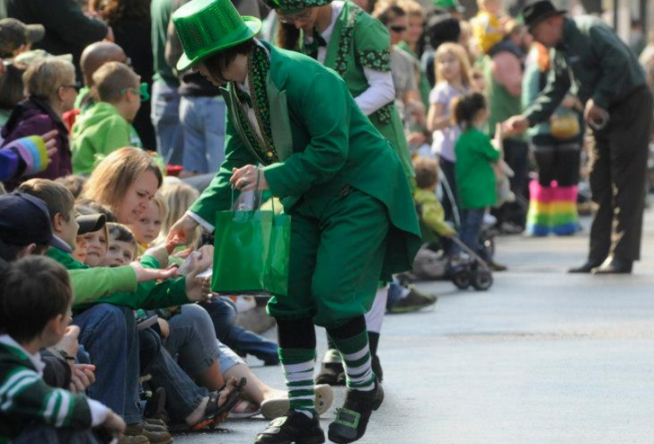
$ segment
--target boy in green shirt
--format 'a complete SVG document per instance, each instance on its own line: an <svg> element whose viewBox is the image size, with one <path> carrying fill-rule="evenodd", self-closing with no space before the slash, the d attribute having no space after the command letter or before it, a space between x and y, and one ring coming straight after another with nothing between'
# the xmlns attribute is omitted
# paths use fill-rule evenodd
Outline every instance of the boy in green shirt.
<svg viewBox="0 0 654 444"><path fill-rule="evenodd" d="M117 149L128 146L142 147L140 139L131 124L140 108L141 100L140 77L125 64L118 62L110 62L105 64L93 74L93 79L99 101L93 106L80 115L72 129L72 141L71 145L73 168L75 174L90 174L98 161Z"/></svg>
<svg viewBox="0 0 654 444"><path fill-rule="evenodd" d="M0 373L0 414L3 419L0 423L0 443L63 442L99 442L91 428L101 428L109 437L119 438L125 428L125 422L108 407L81 394L74 394L69 391L50 387L42 380L43 363L39 351L56 344L63 338L70 321L70 311L73 298L68 275L63 267L50 259L38 256L29 256L10 264L0 278Z"/></svg>

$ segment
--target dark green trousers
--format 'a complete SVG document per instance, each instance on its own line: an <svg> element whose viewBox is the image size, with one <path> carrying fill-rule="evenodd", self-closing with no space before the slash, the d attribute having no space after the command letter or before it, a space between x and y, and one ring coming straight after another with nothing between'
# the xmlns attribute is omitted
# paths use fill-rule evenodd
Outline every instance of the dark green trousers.
<svg viewBox="0 0 654 444"><path fill-rule="evenodd" d="M268 304L268 313L277 319L290 320L312 318L315 325L336 328L353 318L364 314L369 311L374 300L384 261L390 222L384 205L376 199L355 189L346 187L339 196L318 212L313 209L310 202L301 203L292 211L291 246L289 269L289 293L287 297L273 297Z"/></svg>
<svg viewBox="0 0 654 444"><path fill-rule="evenodd" d="M591 228L589 260L593 262L601 262L610 255L623 260L638 260L640 256L643 216L645 200L648 145L650 140L653 105L652 95L644 85L616 105L609 108L610 122L602 131L591 131L590 159L590 180L592 199L599 207Z"/></svg>

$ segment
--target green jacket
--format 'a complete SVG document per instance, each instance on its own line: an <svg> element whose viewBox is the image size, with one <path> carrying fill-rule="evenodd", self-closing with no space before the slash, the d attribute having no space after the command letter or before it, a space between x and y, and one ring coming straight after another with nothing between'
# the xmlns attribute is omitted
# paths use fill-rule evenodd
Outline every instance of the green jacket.
<svg viewBox="0 0 654 444"><path fill-rule="evenodd" d="M414 191L413 195L416 206L419 210L420 226L424 240L432 239L434 234L441 236L447 236L455 233L454 228L445 221L445 212L443 207L433 190L418 189Z"/></svg>
<svg viewBox="0 0 654 444"><path fill-rule="evenodd" d="M24 350L15 346L2 342L0 346L0 401L0 444L8 443L25 431L37 424L46 424L54 428L66 428L74 430L90 430L92 426L92 417L88 400L84 394L74 394L70 391L51 387L46 384Z"/></svg>
<svg viewBox="0 0 654 444"><path fill-rule="evenodd" d="M634 53L601 19L589 16L565 18L562 41L555 50L547 85L535 103L524 113L532 125L545 121L552 115L571 87L578 87L578 96L583 104L591 98L600 107L610 110L611 106L627 96L637 88L646 84L645 74Z"/></svg>
<svg viewBox="0 0 654 444"><path fill-rule="evenodd" d="M88 301L92 303L108 303L128 307L132 309L151 309L164 308L191 303L186 296L185 276L174 280L168 280L158 284L154 282L144 282L137 284L136 292L116 292L105 297L98 301ZM46 255L60 263L68 270L85 270L90 268L74 259L70 254L51 246ZM141 260L141 265L146 268L160 268L158 261L153 257L145 255ZM91 304L80 304L75 300L74 309L79 310Z"/></svg>
<svg viewBox="0 0 654 444"><path fill-rule="evenodd" d="M327 48L324 65L336 71L345 81L352 96L356 97L368 89L369 85L364 72L364 68L386 72L390 72L390 38L387 30L381 23L352 2L346 1L334 26ZM375 127L389 141L401 160L407 178L414 178L415 174L401 118L393 100L368 117ZM301 51L305 52L303 38L300 39Z"/></svg>
<svg viewBox="0 0 654 444"><path fill-rule="evenodd" d="M496 179L491 163L496 163L500 158L500 152L494 148L489 137L478 129L474 128L461 133L455 148L456 160L456 178L458 190L458 194L462 209L480 209L496 205Z"/></svg>
<svg viewBox="0 0 654 444"><path fill-rule="evenodd" d="M130 123L121 116L112 104L104 102L98 102L79 115L72 129L71 144L73 170L74 174L90 174L98 162L117 149L128 146L142 147L140 139Z"/></svg>
<svg viewBox="0 0 654 444"><path fill-rule="evenodd" d="M132 292L136 291L137 283L135 271L129 266L111 268L107 267L75 269L69 269L68 272L70 278L74 296L74 305L96 302L102 302L97 300L112 293L121 292Z"/></svg>
<svg viewBox="0 0 654 444"><path fill-rule="evenodd" d="M287 213L292 215L295 206L301 198L319 215L348 184L382 202L387 208L391 226L382 279L388 279L391 274L410 269L414 256L420 246L420 232L408 182L399 159L389 144L370 123L369 119L362 114L343 80L331 70L312 59L301 54L276 48L262 41L271 54L270 68L265 84L270 112L271 131L279 162L270 164L268 157L258 148L250 145L236 111L238 106L233 84L223 91L229 111L226 121L225 160L213 181L190 210L208 222L214 223L216 212L230 209L232 205L232 191L229 181L233 168L260 163L265 164L264 173L273 196L280 197Z"/></svg>

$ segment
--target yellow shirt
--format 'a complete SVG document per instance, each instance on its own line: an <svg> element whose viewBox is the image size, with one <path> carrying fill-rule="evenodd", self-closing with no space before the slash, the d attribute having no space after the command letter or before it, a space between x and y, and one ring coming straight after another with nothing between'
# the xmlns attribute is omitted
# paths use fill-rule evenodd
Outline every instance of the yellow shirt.
<svg viewBox="0 0 654 444"><path fill-rule="evenodd" d="M454 234L455 230L445 221L445 215L443 207L435 195L434 191L421 189L416 189L414 192L414 199L416 203L421 206L421 214L419 214L420 220L423 224L434 230L438 235L443 236Z"/></svg>
<svg viewBox="0 0 654 444"><path fill-rule="evenodd" d="M473 36L484 53L486 55L492 47L503 39L503 33L497 16L486 11L479 11L477 15L471 20Z"/></svg>

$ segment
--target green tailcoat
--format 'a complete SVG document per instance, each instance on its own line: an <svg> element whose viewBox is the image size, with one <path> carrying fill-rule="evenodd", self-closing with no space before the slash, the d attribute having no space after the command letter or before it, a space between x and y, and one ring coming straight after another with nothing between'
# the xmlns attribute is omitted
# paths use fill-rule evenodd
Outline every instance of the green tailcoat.
<svg viewBox="0 0 654 444"><path fill-rule="evenodd" d="M263 163L265 176L272 193L281 199L286 212L291 215L299 202L318 215L349 185L381 201L386 208L391 227L389 233L387 250L381 278L387 280L394 274L411 268L412 261L420 245L420 232L409 185L398 157L388 143L370 123L369 119L361 113L343 80L337 75L314 60L301 54L276 48L264 42L271 55L270 67L265 84L275 156L280 162L271 163L272 149L268 147L252 146L245 134L246 122L239 112L234 83L223 91L229 111L226 122L225 160L211 184L189 211L214 224L215 212L231 209L232 203L232 192L229 182L233 168L239 168L249 164ZM357 239L343 239L344 248Z"/></svg>
<svg viewBox="0 0 654 444"><path fill-rule="evenodd" d="M370 86L364 74L364 68L386 72L391 72L390 59L390 39L387 29L377 20L350 1L346 1L336 21L328 44L324 65L336 71L345 81L352 96L356 97L366 91ZM406 175L411 178L415 176L401 118L393 101L368 116L373 124L390 143L400 158ZM300 42L300 50L306 54L302 38Z"/></svg>

